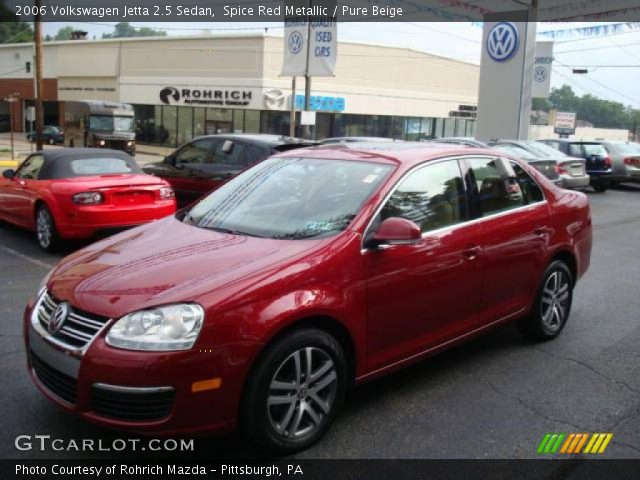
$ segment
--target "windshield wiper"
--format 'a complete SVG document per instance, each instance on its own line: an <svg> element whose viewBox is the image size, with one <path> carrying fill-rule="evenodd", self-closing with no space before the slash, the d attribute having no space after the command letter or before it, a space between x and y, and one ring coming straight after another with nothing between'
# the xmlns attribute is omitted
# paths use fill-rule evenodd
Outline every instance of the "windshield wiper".
<svg viewBox="0 0 640 480"><path fill-rule="evenodd" d="M220 227L202 227L204 228L215 231L234 235L238 235L254 237L259 238L264 238L266 237L256 234L242 231L233 229L229 229Z"/></svg>

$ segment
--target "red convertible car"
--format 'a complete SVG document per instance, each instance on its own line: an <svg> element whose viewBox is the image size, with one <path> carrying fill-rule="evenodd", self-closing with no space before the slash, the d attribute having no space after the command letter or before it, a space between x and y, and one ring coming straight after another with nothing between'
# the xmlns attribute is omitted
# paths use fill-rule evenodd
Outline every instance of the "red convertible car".
<svg viewBox="0 0 640 480"><path fill-rule="evenodd" d="M282 453L309 447L327 431L350 387L405 366L503 324L514 321L528 338L550 340L562 331L570 315L573 287L589 267L592 239L591 217L586 194L557 188L528 164L494 150L435 144L382 143L365 145L355 143L296 150L276 155L241 173L188 209L154 223L123 232L74 253L53 269L25 310L24 328L29 370L38 389L54 403L92 422L137 433L168 435L231 430L237 426L259 445Z"/></svg>
<svg viewBox="0 0 640 480"><path fill-rule="evenodd" d="M143 173L133 158L124 152L101 149L61 149L50 151L40 151L29 156L20 166L17 171L5 170L0 181L0 219L35 231L39 245L45 250L52 251L59 246L61 239L88 238L99 232L108 232L149 222L174 213L176 206L173 189L166 181Z"/></svg>

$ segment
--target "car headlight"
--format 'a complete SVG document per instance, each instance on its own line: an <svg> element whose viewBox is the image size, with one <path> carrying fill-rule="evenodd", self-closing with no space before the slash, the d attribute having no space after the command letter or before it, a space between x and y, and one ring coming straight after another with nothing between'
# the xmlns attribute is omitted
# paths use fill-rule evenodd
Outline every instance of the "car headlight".
<svg viewBox="0 0 640 480"><path fill-rule="evenodd" d="M168 305L151 309L134 312L126 315L118 320L111 328L106 337L106 343L114 347L132 350L163 351L184 350L192 348L202 327L204 319L204 309L197 304L185 303Z"/></svg>
<svg viewBox="0 0 640 480"><path fill-rule="evenodd" d="M127 146L132 146L134 142L132 141L128 141L127 144Z"/></svg>
<svg viewBox="0 0 640 480"><path fill-rule="evenodd" d="M104 146L106 144L105 140L101 140L97 143L101 146Z"/></svg>

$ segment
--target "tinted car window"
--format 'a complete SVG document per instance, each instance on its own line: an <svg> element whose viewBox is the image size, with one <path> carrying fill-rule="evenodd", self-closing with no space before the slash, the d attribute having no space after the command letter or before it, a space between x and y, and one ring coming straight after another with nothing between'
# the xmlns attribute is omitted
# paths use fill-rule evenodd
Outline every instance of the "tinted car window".
<svg viewBox="0 0 640 480"><path fill-rule="evenodd" d="M521 166L514 162L510 163L516 175L519 183L524 195L526 203L534 203L544 200L543 192L537 183Z"/></svg>
<svg viewBox="0 0 640 480"><path fill-rule="evenodd" d="M566 155L557 149L550 146L544 143L531 141L532 142L527 142L527 145L536 151L540 152L542 157L547 157L551 158L556 157L565 157Z"/></svg>
<svg viewBox="0 0 640 480"><path fill-rule="evenodd" d="M519 183L509 180L509 172L505 170L504 164L501 160L493 158L471 158L467 160L469 162L472 179L477 190L478 206L483 216L489 215L505 211L525 205L525 198Z"/></svg>
<svg viewBox="0 0 640 480"><path fill-rule="evenodd" d="M573 156L582 157L587 157L592 155L599 156L606 156L607 152L601 144L583 144L575 143L569 145L569 154Z"/></svg>
<svg viewBox="0 0 640 480"><path fill-rule="evenodd" d="M250 162L249 154L247 146L243 143L229 140L225 140L218 143L214 153L214 156L211 162L217 164L230 165L247 166ZM229 150L225 152L225 146Z"/></svg>
<svg viewBox="0 0 640 480"><path fill-rule="evenodd" d="M458 223L466 219L466 211L464 185L459 165L457 160L449 160L426 166L411 174L400 183L380 212L380 221L393 216L408 219L420 226L422 233Z"/></svg>
<svg viewBox="0 0 640 480"><path fill-rule="evenodd" d="M44 157L41 155L34 155L26 159L19 170L16 175L17 178L28 179L38 179L41 170L44 162Z"/></svg>
<svg viewBox="0 0 640 480"><path fill-rule="evenodd" d="M210 153L217 141L212 139L203 139L199 140L196 140L183 146L176 154L175 157L177 163L202 164L206 163L209 158Z"/></svg>

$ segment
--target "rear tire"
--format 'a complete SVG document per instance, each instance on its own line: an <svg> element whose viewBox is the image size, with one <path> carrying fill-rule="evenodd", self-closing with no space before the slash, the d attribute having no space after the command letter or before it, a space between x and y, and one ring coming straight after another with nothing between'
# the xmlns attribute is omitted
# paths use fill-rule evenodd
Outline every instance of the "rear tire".
<svg viewBox="0 0 640 480"><path fill-rule="evenodd" d="M240 426L245 436L262 449L279 454L290 454L307 448L318 441L328 431L344 400L348 383L348 371L346 357L340 344L330 335L322 330L306 328L289 333L278 339L264 351L250 375L243 397L240 415Z"/></svg>
<svg viewBox="0 0 640 480"><path fill-rule="evenodd" d="M55 225L55 221L48 207L44 205L40 205L37 209L36 214L36 238L40 247L45 251L50 252L56 251L60 244L60 238Z"/></svg>
<svg viewBox="0 0 640 480"><path fill-rule="evenodd" d="M531 313L526 317L518 321L517 327L525 337L535 341L544 341L552 339L559 335L565 326L571 310L574 281L570 270L563 261L557 260L551 263L544 272Z"/></svg>
<svg viewBox="0 0 640 480"><path fill-rule="evenodd" d="M596 192L601 193L605 192L610 186L610 183L606 181L600 181L592 183L592 186Z"/></svg>

